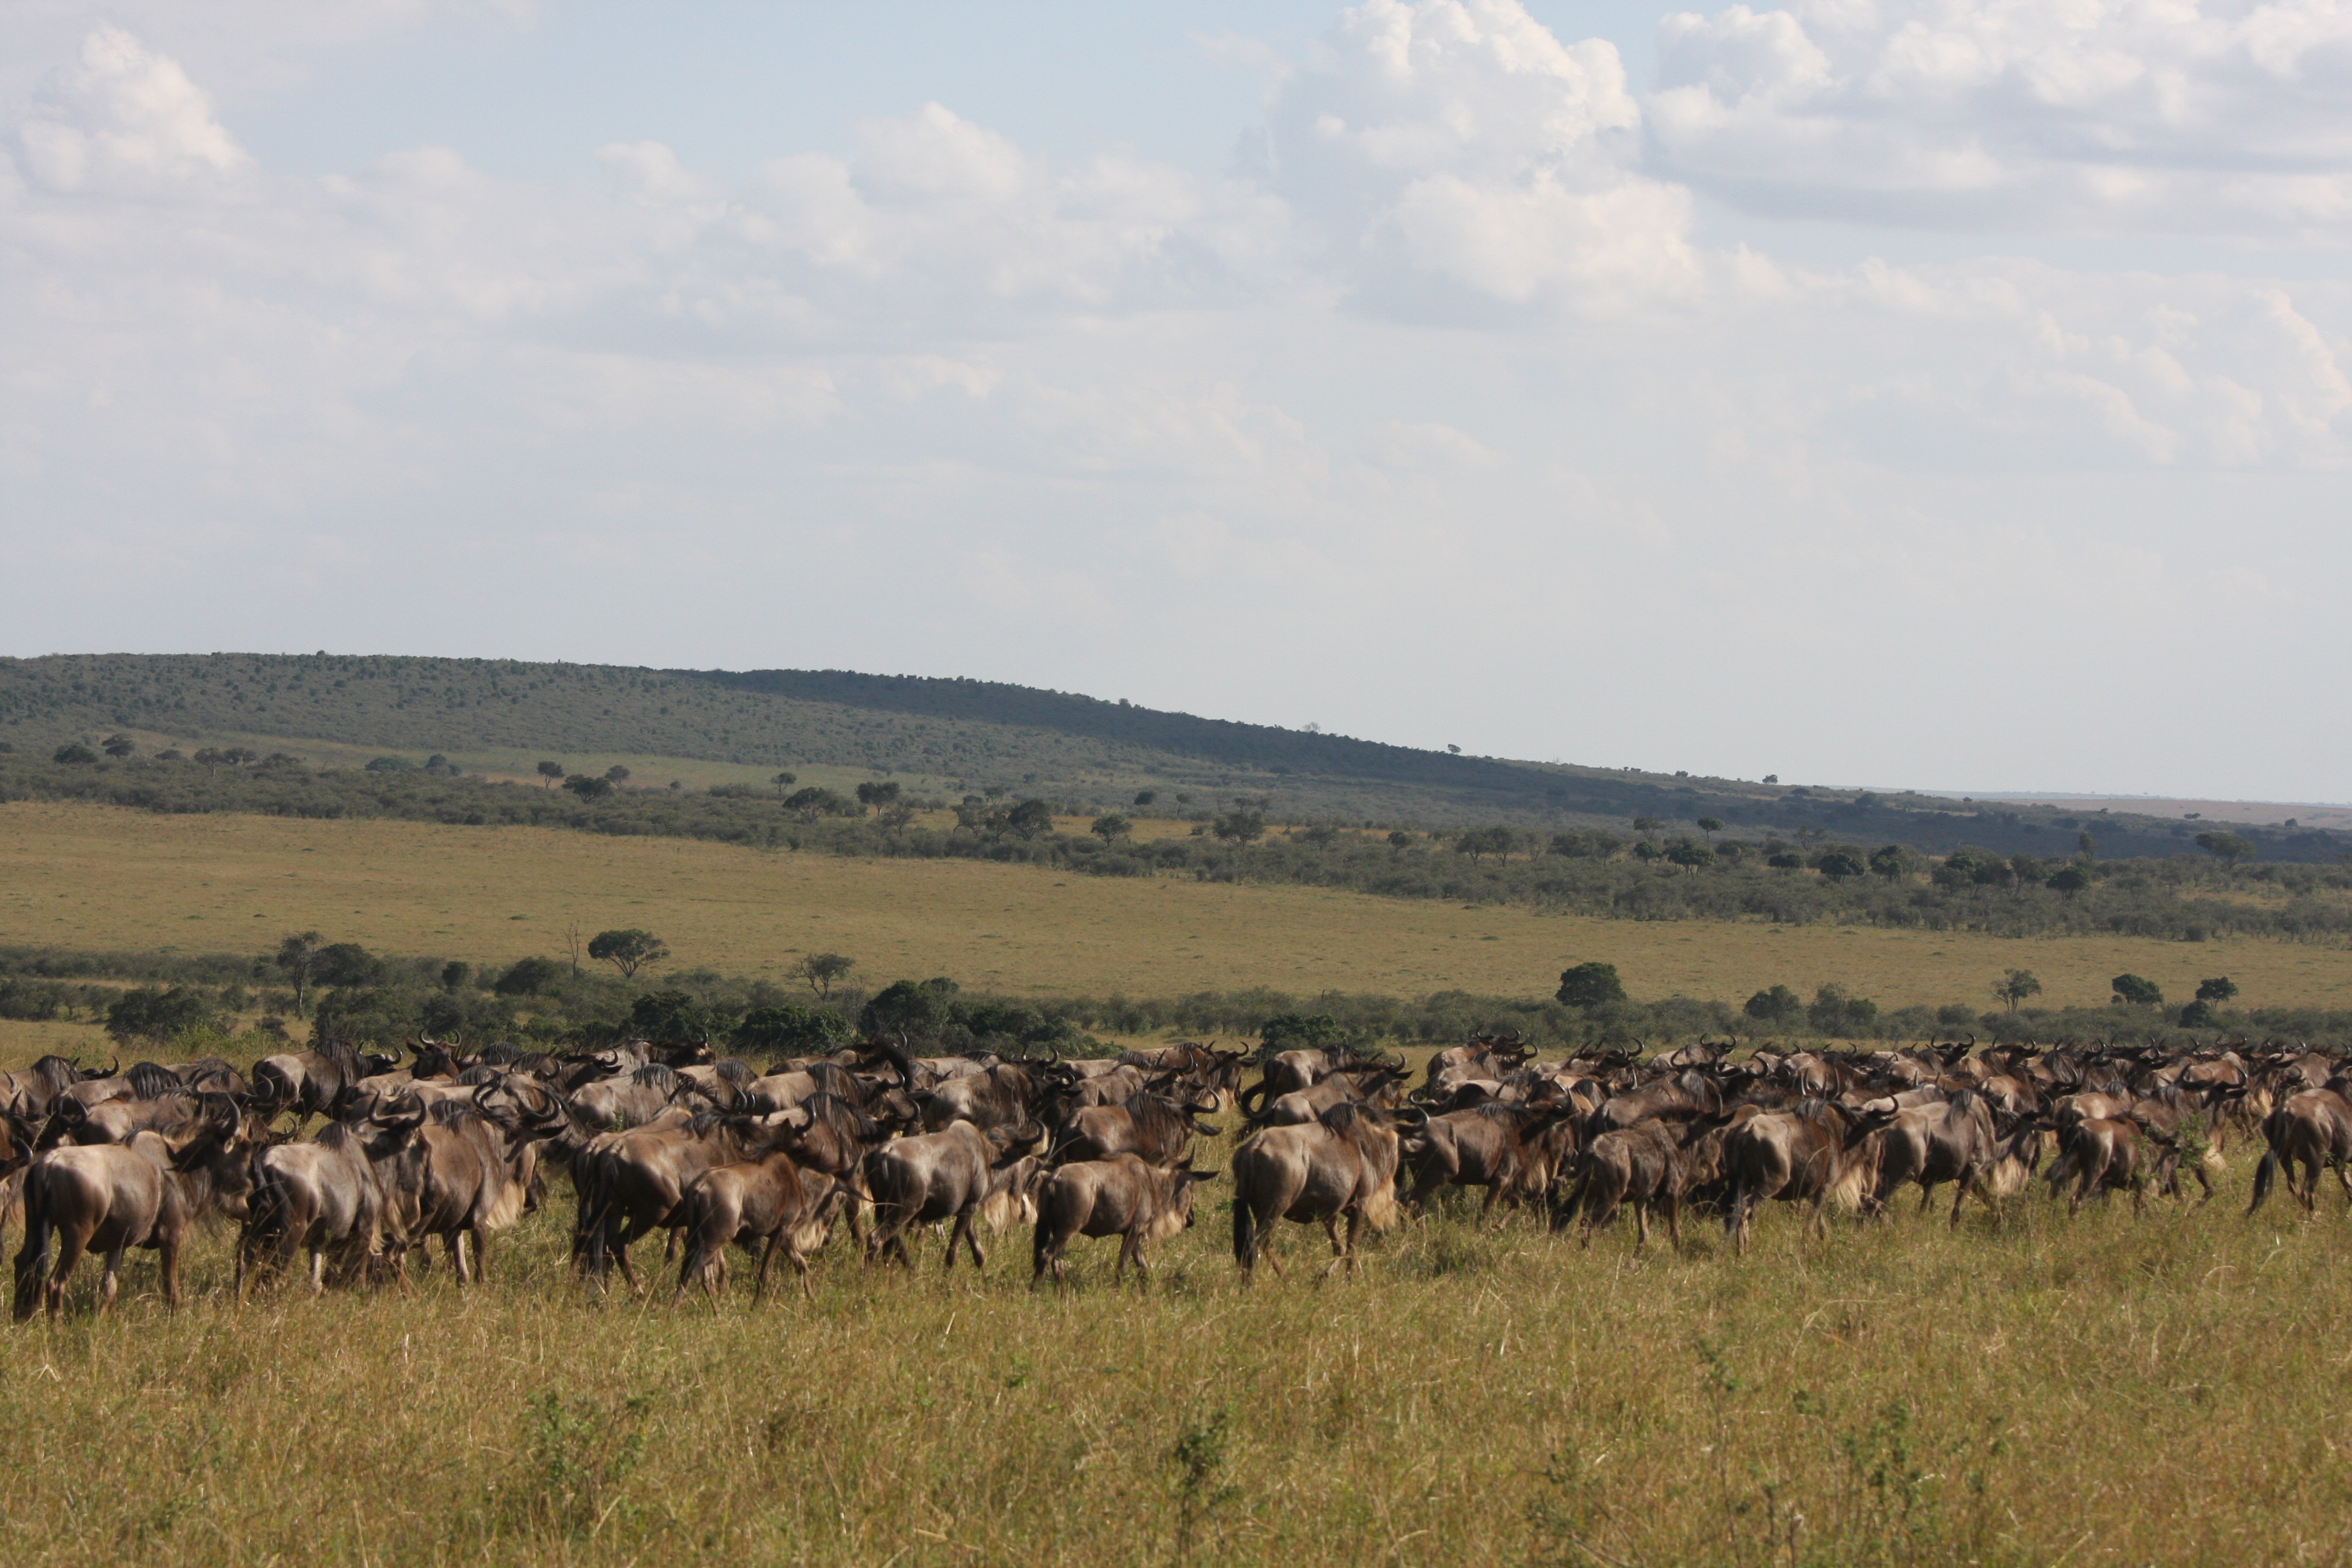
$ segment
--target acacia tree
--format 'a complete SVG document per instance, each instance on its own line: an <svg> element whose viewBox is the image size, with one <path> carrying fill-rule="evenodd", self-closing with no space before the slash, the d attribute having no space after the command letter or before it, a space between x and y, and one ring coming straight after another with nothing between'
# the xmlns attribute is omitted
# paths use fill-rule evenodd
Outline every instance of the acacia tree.
<svg viewBox="0 0 2352 1568"><path fill-rule="evenodd" d="M600 932L588 942L587 952L591 958L613 963L625 979L630 979L646 964L658 962L669 956L666 944L651 933L641 929L628 928Z"/></svg>
<svg viewBox="0 0 2352 1568"><path fill-rule="evenodd" d="M2002 979L1993 984L1991 994L1998 1000L2004 1002L2009 1011L2014 1013L2021 1002L2042 992L2042 984L2029 970L2010 969Z"/></svg>
<svg viewBox="0 0 2352 1568"><path fill-rule="evenodd" d="M1121 815L1113 813L1096 818L1089 828L1092 833L1108 842L1126 837L1131 834L1132 825L1129 819Z"/></svg>
<svg viewBox="0 0 2352 1568"><path fill-rule="evenodd" d="M2252 841L2238 834L2221 831L2210 831L2197 835L2194 841L2201 849L2233 867L2255 855L2256 847Z"/></svg>
<svg viewBox="0 0 2352 1568"><path fill-rule="evenodd" d="M276 966L287 974L294 986L295 1005L298 1016L302 1015L306 1005L308 989L319 957L322 938L320 932L312 931L285 937L274 960Z"/></svg>
<svg viewBox="0 0 2352 1568"><path fill-rule="evenodd" d="M536 764L536 772L543 779L543 787L551 788L565 776L567 770L562 762L551 760L542 760Z"/></svg>
<svg viewBox="0 0 2352 1568"><path fill-rule="evenodd" d="M829 997L832 985L856 965L855 959L837 953L824 952L806 955L792 967L791 973L820 997Z"/></svg>

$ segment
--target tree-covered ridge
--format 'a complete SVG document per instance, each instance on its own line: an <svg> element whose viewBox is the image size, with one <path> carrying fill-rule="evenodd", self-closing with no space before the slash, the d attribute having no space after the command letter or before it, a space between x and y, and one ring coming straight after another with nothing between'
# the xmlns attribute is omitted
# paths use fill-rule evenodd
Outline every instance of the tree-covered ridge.
<svg viewBox="0 0 2352 1568"><path fill-rule="evenodd" d="M607 666L324 655L93 655L0 660L0 745L43 757L62 743L98 746L110 731L136 729L174 736L279 735L426 753L492 749L626 752L783 768L822 764L909 774L952 793L997 787L1104 810L1125 807L1144 788L1219 812L1243 799L1275 820L1369 822L1415 827L1622 827L1645 820L1692 837L1709 820L1745 835L1807 833L1944 854L1966 843L2008 854L2071 855L2086 831L2103 858L2197 854L2196 826L2179 820L2046 805L1958 803L1913 793L1887 795L1469 757L1269 726L1234 723L1001 683L820 671L669 671ZM2332 861L2352 843L2346 836L2289 828L2237 829L2260 860Z"/></svg>

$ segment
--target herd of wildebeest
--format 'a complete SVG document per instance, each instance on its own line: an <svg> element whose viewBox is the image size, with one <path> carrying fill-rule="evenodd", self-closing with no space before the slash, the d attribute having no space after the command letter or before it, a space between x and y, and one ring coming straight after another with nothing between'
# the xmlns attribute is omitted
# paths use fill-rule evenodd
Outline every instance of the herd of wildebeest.
<svg viewBox="0 0 2352 1568"><path fill-rule="evenodd" d="M1658 1217L1677 1248L1685 1207L1716 1214L1743 1253L1757 1205L1770 1200L1879 1216L1905 1186L1953 1188L1952 1224L1971 1194L1998 1213L2041 1176L2052 1196L2179 1194L2184 1173L2204 1188L2231 1143L2260 1138L2252 1204L2261 1205L2279 1174L2308 1212L2329 1165L2352 1201L2352 1079L2341 1057L2273 1043L2203 1048L1936 1045L1870 1052L1613 1048L1542 1062L1518 1039L1488 1037L1435 1053L1417 1075L1401 1058L1333 1048L1251 1054L1186 1043L1102 1059L921 1057L883 1041L760 1069L703 1048L631 1044L566 1055L416 1042L408 1060L331 1046L264 1058L246 1072L219 1058L90 1071L55 1055L0 1079L0 1226L22 1205L13 1309L18 1320L62 1310L66 1285L85 1253L103 1258L99 1310L113 1301L127 1249L155 1251L164 1300L176 1306L179 1253L208 1216L234 1221L236 1292L304 1271L310 1289L405 1280L436 1236L459 1283L487 1278L489 1237L540 1205L551 1163L570 1173L573 1268L602 1289L614 1266L636 1290L631 1245L658 1230L680 1262L676 1299L698 1284L717 1302L733 1247L758 1257L755 1302L779 1251L799 1273L844 1226L866 1263L911 1260L910 1235L945 1228L947 1268L1016 1221L1034 1226L1033 1281L1061 1281L1075 1237L1119 1237L1114 1279L1192 1220L1197 1186L1222 1175L1231 1183L1234 1256L1245 1275L1266 1261L1278 1220L1321 1224L1350 1272L1360 1235L1423 1213L1445 1186L1484 1189L1479 1224L1500 1205L1591 1237L1630 1207L1643 1247ZM1195 1153L1229 1107L1241 1114L1222 1173L1195 1168Z"/></svg>

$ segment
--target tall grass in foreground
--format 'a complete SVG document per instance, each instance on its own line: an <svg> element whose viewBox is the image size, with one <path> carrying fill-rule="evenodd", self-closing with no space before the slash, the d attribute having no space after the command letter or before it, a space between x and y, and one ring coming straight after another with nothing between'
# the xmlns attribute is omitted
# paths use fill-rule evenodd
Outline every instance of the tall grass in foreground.
<svg viewBox="0 0 2352 1568"><path fill-rule="evenodd" d="M1071 1290L1028 1292L1025 1236L999 1237L988 1276L881 1273L862 1278L841 1239L819 1264L814 1306L784 1295L750 1311L744 1264L722 1311L592 1296L565 1276L563 1195L507 1238L488 1290L460 1294L441 1268L414 1292L230 1301L222 1239L193 1249L188 1308L167 1318L138 1263L117 1317L0 1331L0 1413L15 1459L0 1489L0 1562L630 1563L718 1555L746 1563L1959 1563L2336 1562L2352 1547L2352 1374L2340 1326L2352 1319L2351 1233L2338 1205L2310 1226L2286 1203L2245 1221L2243 1161L2211 1207L2095 1205L2074 1223L2037 1197L1948 1233L1939 1215L1836 1225L1826 1243L1803 1242L1792 1214L1767 1215L1745 1263L1696 1223L1688 1252L1633 1261L1625 1226L1583 1253L1523 1220L1486 1234L1450 1213L1376 1243L1357 1283L1320 1282L1321 1235L1284 1226L1288 1275L1242 1287L1226 1253L1223 1202L1160 1253L1148 1296L1108 1289L1111 1243L1078 1244Z"/></svg>

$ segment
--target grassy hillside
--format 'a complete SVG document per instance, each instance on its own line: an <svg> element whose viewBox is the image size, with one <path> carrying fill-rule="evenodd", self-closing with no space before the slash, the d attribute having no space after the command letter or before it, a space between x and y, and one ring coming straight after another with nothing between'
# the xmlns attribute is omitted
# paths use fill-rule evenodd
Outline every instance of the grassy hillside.
<svg viewBox="0 0 2352 1568"><path fill-rule="evenodd" d="M1570 962L1612 962L1635 997L1685 996L1738 1004L1760 987L1834 984L1885 1004L1990 1004L1987 987L2009 967L2031 967L2047 986L2041 1005L2102 1007L2115 973L2142 973L2184 1001L2200 977L2231 974L2248 1006L2352 1007L2352 965L2339 948L2242 939L2189 943L2112 936L2029 942L1969 932L1734 921L1608 920L1294 887L1069 875L1046 868L958 859L864 859L665 838L617 838L549 830L236 816L161 816L78 805L0 805L0 942L74 949L261 952L287 931L312 929L385 952L457 956L477 963L563 953L565 927L646 926L666 938L679 966L777 978L804 951L838 951L858 959L861 980L949 974L971 985L1044 995L1153 995L1261 987L1296 993L1548 994Z"/></svg>
<svg viewBox="0 0 2352 1568"><path fill-rule="evenodd" d="M2195 824L2142 815L1758 784L1470 757L1138 708L1126 703L987 682L803 671L698 672L495 660L223 654L201 656L72 656L0 660L0 743L43 754L58 744L129 730L184 747L263 736L422 757L436 752L504 773L539 756L673 759L747 768L860 770L951 794L993 786L1101 807L1125 806L1141 788L1164 792L1159 807L1223 808L1238 796L1262 802L1276 819L1566 827L1653 817L1685 828L1709 816L1741 832L1821 832L1858 842L1896 842L1939 853L1966 843L2007 853L2068 854L2087 827L2109 858L2190 852ZM2246 828L2265 859L2332 860L2348 846L2344 836L2294 828ZM690 783L678 765L656 761L656 777Z"/></svg>

